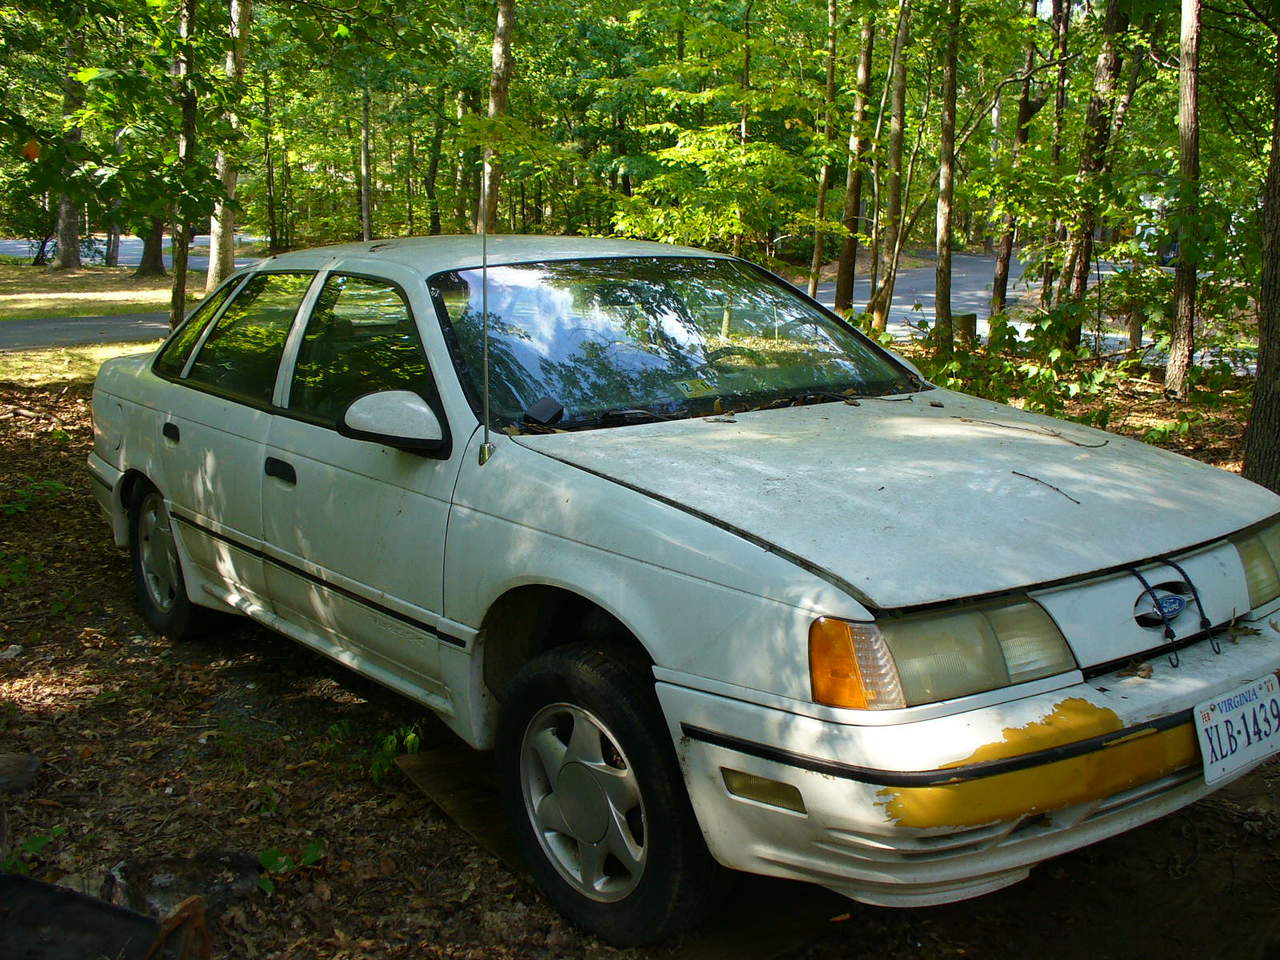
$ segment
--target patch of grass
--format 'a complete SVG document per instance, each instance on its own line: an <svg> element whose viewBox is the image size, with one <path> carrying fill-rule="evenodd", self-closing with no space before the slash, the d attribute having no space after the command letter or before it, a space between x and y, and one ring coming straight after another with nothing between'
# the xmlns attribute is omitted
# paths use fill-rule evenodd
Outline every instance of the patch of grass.
<svg viewBox="0 0 1280 960"><path fill-rule="evenodd" d="M106 344L86 346L52 348L36 350L0 352L0 381L32 386L78 382L92 382L101 364L112 357L155 351L161 340L142 343Z"/></svg>
<svg viewBox="0 0 1280 960"><path fill-rule="evenodd" d="M165 312L169 307L171 282L169 277L133 279L133 267L104 267L88 266L81 269L51 273L42 267L0 263L0 321L33 318L114 315L132 313ZM189 278L188 304L197 303L203 294L203 278L197 272Z"/></svg>

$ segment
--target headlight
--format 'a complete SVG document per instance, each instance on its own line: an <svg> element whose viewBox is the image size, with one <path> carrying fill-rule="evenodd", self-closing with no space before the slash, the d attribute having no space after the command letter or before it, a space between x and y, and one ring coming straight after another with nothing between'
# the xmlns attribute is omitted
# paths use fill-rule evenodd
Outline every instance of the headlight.
<svg viewBox="0 0 1280 960"><path fill-rule="evenodd" d="M1251 608L1255 610L1280 596L1280 522L1275 522L1245 537L1232 540L1240 557L1245 573Z"/></svg>
<svg viewBox="0 0 1280 960"><path fill-rule="evenodd" d="M822 618L812 623L809 640L811 683L814 700L832 706L862 709L889 709L935 702L1041 678L1077 668L1076 662L1061 632L1039 605L1025 598L1006 603L946 610L865 624Z"/></svg>

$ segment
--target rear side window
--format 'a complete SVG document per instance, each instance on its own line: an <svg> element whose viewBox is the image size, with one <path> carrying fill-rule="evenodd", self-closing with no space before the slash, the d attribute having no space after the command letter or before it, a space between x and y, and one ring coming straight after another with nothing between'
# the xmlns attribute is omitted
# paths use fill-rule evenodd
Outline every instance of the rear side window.
<svg viewBox="0 0 1280 960"><path fill-rule="evenodd" d="M433 389L426 357L421 347L409 308L397 286L387 281L339 274L329 275L320 293L299 348L288 409L332 426L350 401L372 392L401 389L414 390L425 397Z"/></svg>
<svg viewBox="0 0 1280 960"><path fill-rule="evenodd" d="M155 363L156 372L169 377L178 377L186 364L189 354L205 329L217 314L218 310L238 284L239 280L234 280L221 287L201 303L195 312L181 327L163 348Z"/></svg>
<svg viewBox="0 0 1280 960"><path fill-rule="evenodd" d="M296 273L274 273L254 275L228 305L196 357L188 376L189 380L248 401L265 405L270 403L279 364L289 330L313 275Z"/></svg>

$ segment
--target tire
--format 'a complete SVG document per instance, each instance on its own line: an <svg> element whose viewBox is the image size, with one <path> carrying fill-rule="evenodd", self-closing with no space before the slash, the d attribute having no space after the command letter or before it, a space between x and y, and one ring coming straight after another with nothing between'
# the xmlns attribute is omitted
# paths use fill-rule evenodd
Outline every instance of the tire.
<svg viewBox="0 0 1280 960"><path fill-rule="evenodd" d="M148 625L156 632L174 641L187 639L194 635L199 618L188 596L172 528L172 522L160 492L149 483L139 482L134 489L129 510L130 550L136 600Z"/></svg>
<svg viewBox="0 0 1280 960"><path fill-rule="evenodd" d="M709 855L685 790L684 782L654 691L648 665L615 658L585 643L557 647L528 663L515 677L499 718L497 761L504 808L518 846L536 882L551 903L573 921L616 947L651 943L695 926L719 901L726 873Z"/></svg>

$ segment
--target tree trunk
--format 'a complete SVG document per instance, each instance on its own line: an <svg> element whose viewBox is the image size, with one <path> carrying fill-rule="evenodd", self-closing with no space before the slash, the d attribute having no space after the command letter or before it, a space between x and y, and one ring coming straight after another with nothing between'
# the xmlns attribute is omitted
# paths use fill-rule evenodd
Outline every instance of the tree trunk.
<svg viewBox="0 0 1280 960"><path fill-rule="evenodd" d="M163 259L163 245L165 222L162 217L152 217L150 226L143 239L143 248L139 264L132 276L136 278L153 277L162 277L166 275L166 271Z"/></svg>
<svg viewBox="0 0 1280 960"><path fill-rule="evenodd" d="M1012 213L1006 213L1003 218L1003 229L995 251L996 258L993 279L988 343L998 340L996 327L1004 328L1003 314L1006 307L1009 273L1015 235L1017 227L1016 219ZM1028 142L1030 122L1035 112L1032 105L1030 75L1035 63L1035 43L1029 40L1024 52L1024 74L1027 78L1022 85L1017 114L1017 128L1015 132L1011 157L1011 164L1016 170L1022 150ZM1035 17L1037 0L1028 0L1028 14Z"/></svg>
<svg viewBox="0 0 1280 960"><path fill-rule="evenodd" d="M273 135L270 90L269 72L263 72L263 138L269 251L273 253L281 249L281 240L277 217L277 201L272 139Z"/></svg>
<svg viewBox="0 0 1280 960"><path fill-rule="evenodd" d="M745 146L749 139L749 124L750 106L747 93L751 90L751 59L752 55L751 34L751 16L754 0L747 0L743 14L743 56L741 78L742 94L740 104L738 138L739 146ZM732 239L732 252L734 256L741 256L744 238L741 229L737 229Z"/></svg>
<svg viewBox="0 0 1280 960"><path fill-rule="evenodd" d="M79 203L65 191L59 196L57 226L57 250L53 260L46 269L50 271L81 268L80 242L81 228ZM83 37L78 27L69 30L64 46L65 58L63 84L63 117L65 122L83 106L83 86L74 76L83 48ZM77 123L67 129L63 136L64 143L70 150L82 140L82 131ZM63 170L64 179L70 178L71 170L69 163Z"/></svg>
<svg viewBox="0 0 1280 960"><path fill-rule="evenodd" d="M808 290L810 297L816 297L824 255L824 236L822 224L826 216L827 198L831 177L830 143L833 131L835 98L836 94L835 69L836 64L838 13L837 0L827 0L828 34L823 130L824 158L820 168L817 199L815 211L814 246L811 261Z"/></svg>
<svg viewBox="0 0 1280 960"><path fill-rule="evenodd" d="M885 184L884 222L880 231L881 278L879 288L873 293L869 307L873 329L880 331L886 330L895 281L894 268L897 258L898 241L902 215L903 147L906 103L906 75L905 52L910 26L910 0L902 0L895 39L891 85L891 113Z"/></svg>
<svg viewBox="0 0 1280 960"><path fill-rule="evenodd" d="M1055 82L1054 117L1051 152L1052 156L1052 173L1055 178L1060 175L1063 144L1066 103L1067 99L1069 38L1071 14L1070 0L1052 0L1052 19L1054 28L1055 52L1058 64ZM1052 300L1056 272L1051 260L1046 260L1041 287L1041 307L1048 307ZM1049 242L1062 243L1065 239L1065 225L1059 218L1050 231Z"/></svg>
<svg viewBox="0 0 1280 960"><path fill-rule="evenodd" d="M216 201L210 223L209 262L206 278L206 293L212 292L234 270L235 222L234 203L237 181L237 167L226 146L220 146L216 156L216 168L226 198ZM224 118L232 130L233 137L238 137L239 124L238 107L243 94L244 56L252 15L252 0L228 0L229 24L228 32L229 44L224 65L231 92Z"/></svg>
<svg viewBox="0 0 1280 960"><path fill-rule="evenodd" d="M293 197L292 190L291 169L289 161L288 128L282 124L279 129L280 148L279 187L280 222L280 241L285 249L293 248L295 240L295 218L292 203Z"/></svg>
<svg viewBox="0 0 1280 960"><path fill-rule="evenodd" d="M429 234L433 236L441 234L442 229L439 204L437 197L437 183L442 151L444 120L443 114L444 106L444 94L441 90L429 154L427 173L424 184L424 189L427 200L429 221Z"/></svg>
<svg viewBox="0 0 1280 960"><path fill-rule="evenodd" d="M119 264L119 256L121 233L121 228L116 216L116 204L112 205L112 219L108 226L108 234L104 262L105 266L116 268Z"/></svg>
<svg viewBox="0 0 1280 960"><path fill-rule="evenodd" d="M944 58L937 209L935 240L936 260L935 309L936 323L934 347L941 357L950 357L955 349L951 307L952 260L955 142L957 47L961 23L961 0L948 0Z"/></svg>
<svg viewBox="0 0 1280 960"><path fill-rule="evenodd" d="M1179 251L1175 269L1174 299L1175 313L1169 357L1166 366L1165 395L1181 400L1186 398L1190 371L1194 354L1194 324L1196 308L1198 252L1196 224L1198 210L1200 166L1199 153L1198 82L1201 12L1201 0L1181 0L1181 51L1179 75L1179 110L1180 176L1178 210L1178 235Z"/></svg>
<svg viewBox="0 0 1280 960"><path fill-rule="evenodd" d="M405 190L406 200L406 229L409 236L415 235L415 218L414 197L416 182L416 147L412 125L407 129Z"/></svg>
<svg viewBox="0 0 1280 960"><path fill-rule="evenodd" d="M849 232L842 244L838 264L834 305L837 312L844 313L852 310L858 244L859 212L863 187L863 167L869 139L865 136L866 109L870 88L875 29L874 15L868 15L863 18L860 40L860 51L856 77L854 112L849 141L849 155L842 223Z"/></svg>
<svg viewBox="0 0 1280 960"><path fill-rule="evenodd" d="M1102 24L1103 45L1096 62L1092 94L1086 116L1077 174L1085 189L1077 220L1073 227L1067 261L1070 272L1063 271L1061 298L1083 304L1093 255L1093 236L1097 223L1097 201L1094 195L1098 176L1104 168L1118 78L1121 67L1121 55L1117 37L1129 26L1128 8L1124 0L1109 0ZM1081 341L1083 323L1078 314L1066 331L1066 345L1076 348Z"/></svg>
<svg viewBox="0 0 1280 960"><path fill-rule="evenodd" d="M1276 45L1272 98L1272 129L1269 165L1263 190L1262 213L1262 256L1258 338L1259 350L1256 381L1249 427L1245 439L1244 476L1280 494L1280 33Z"/></svg>
<svg viewBox="0 0 1280 960"><path fill-rule="evenodd" d="M498 0L497 15L492 51L490 89L488 115L491 120L506 115L509 90L513 69L511 42L515 16L515 0ZM502 173L501 164L492 148L486 146L484 156L483 206L479 213L477 232L492 232L497 220L498 196Z"/></svg>
<svg viewBox="0 0 1280 960"><path fill-rule="evenodd" d="M193 37L198 0L182 0L179 15L180 52L178 56L176 73L179 84L182 122L178 143L178 162L184 173L192 166L195 157L196 141L197 101L192 76L195 70ZM191 234L189 219L179 204L173 232L173 280L170 305L170 327L176 327L182 320L185 313L188 256Z"/></svg>
<svg viewBox="0 0 1280 960"><path fill-rule="evenodd" d="M361 240L366 241L373 240L372 212L370 192L371 186L370 135L370 91L367 81L362 86L359 164L359 195Z"/></svg>

